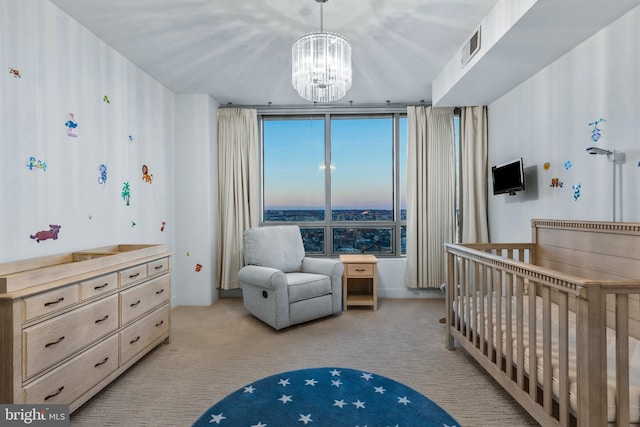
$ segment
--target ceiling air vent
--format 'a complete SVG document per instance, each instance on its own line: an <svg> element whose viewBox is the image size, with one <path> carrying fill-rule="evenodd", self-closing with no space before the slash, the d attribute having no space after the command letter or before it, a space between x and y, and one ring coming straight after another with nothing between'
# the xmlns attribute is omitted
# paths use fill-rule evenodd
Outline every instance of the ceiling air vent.
<svg viewBox="0 0 640 427"><path fill-rule="evenodd" d="M469 40L464 46L462 50L462 66L464 67L473 57L480 49L480 43L481 27L479 27L474 33Z"/></svg>

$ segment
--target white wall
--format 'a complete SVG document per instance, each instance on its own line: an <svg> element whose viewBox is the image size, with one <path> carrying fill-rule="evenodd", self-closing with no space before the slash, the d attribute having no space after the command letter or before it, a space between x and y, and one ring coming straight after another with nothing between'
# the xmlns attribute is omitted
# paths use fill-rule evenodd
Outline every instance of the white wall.
<svg viewBox="0 0 640 427"><path fill-rule="evenodd" d="M217 292L215 288L215 243L217 236L215 229L217 210L216 200L217 176L217 114L218 106L212 98L207 95L197 94L195 95L176 95L176 116L175 139L176 143L175 160L177 173L175 183L176 217L176 252L174 256L175 276L176 276L174 305L211 305L217 298ZM200 271L196 271L196 264L202 265Z"/></svg>
<svg viewBox="0 0 640 427"><path fill-rule="evenodd" d="M173 232L161 232L162 221L170 231L174 223L173 183L174 179L173 152L174 95L47 1L27 0L0 0L0 189L0 263L15 260L121 243L161 243L173 248ZM48 228L49 224L61 225L58 239L36 243L29 235ZM74 113L77 126L74 138L68 136L65 124L70 118L70 113ZM131 192L130 207L126 205L120 194L124 183L129 181ZM31 156L46 163L46 170L26 167ZM107 164L107 182L98 184L100 164ZM147 165L153 177L152 184L142 180L142 165ZM9 72L10 68L17 69L22 77L16 79ZM105 94L111 103L103 101Z"/></svg>
<svg viewBox="0 0 640 427"><path fill-rule="evenodd" d="M608 221L612 219L612 164L604 157L586 154L586 148L592 146L626 152L626 163L617 166L617 220L632 222L640 221L640 166L640 86L637 79L640 74L640 6L592 37L489 106L489 164L494 165L521 155L529 169L526 177L528 190L515 196L501 195L489 197L489 213L491 241L531 241L530 222L531 218L560 218ZM598 126L603 129L603 137L597 142L592 141L589 123L601 118L607 121ZM581 196L574 201L573 185L581 184ZM554 176L564 183L562 188L549 187ZM569 170L563 166L568 160L573 164ZM549 170L544 169L545 161L550 163Z"/></svg>

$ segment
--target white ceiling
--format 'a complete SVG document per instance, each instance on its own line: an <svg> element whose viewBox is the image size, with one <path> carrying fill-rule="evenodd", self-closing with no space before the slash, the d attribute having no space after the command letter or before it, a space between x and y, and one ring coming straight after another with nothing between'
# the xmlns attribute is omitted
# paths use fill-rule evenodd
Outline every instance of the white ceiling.
<svg viewBox="0 0 640 427"><path fill-rule="evenodd" d="M291 85L291 44L301 34L320 30L320 5L312 0L49 0L150 75L176 93L208 93L221 104L250 105L306 105L311 103L300 98ZM459 53L462 46L499 0L329 0L324 6L324 31L340 33L352 43L353 87L339 103L356 105L431 102L431 84L448 62ZM547 3L583 3L581 14L586 10L594 17L601 13L598 7L589 7L585 3L611 4L611 0L543 0ZM557 45L557 31L548 31L542 22L535 40ZM550 63L553 58L538 58L539 62ZM544 55L544 49L535 49L535 55Z"/></svg>

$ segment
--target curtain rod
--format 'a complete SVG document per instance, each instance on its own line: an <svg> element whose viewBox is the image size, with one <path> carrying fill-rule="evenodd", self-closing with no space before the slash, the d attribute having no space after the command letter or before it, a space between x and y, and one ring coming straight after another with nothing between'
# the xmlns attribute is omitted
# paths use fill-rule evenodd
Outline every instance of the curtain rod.
<svg viewBox="0 0 640 427"><path fill-rule="evenodd" d="M408 106L419 105L431 105L429 104L390 104L369 104L356 106L348 105L280 105L276 106L272 105L234 105L232 104L220 105L219 108L251 108L257 110L257 114L262 115L302 114L317 113L317 114L330 113L393 113L398 112L405 113Z"/></svg>

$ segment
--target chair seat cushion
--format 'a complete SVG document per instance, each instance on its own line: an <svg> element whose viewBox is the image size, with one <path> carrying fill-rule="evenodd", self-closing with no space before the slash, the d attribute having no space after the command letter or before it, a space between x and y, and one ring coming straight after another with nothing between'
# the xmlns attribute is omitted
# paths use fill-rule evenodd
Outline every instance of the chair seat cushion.
<svg viewBox="0 0 640 427"><path fill-rule="evenodd" d="M289 301L291 303L330 294L331 294L331 286L330 277L325 275L296 272L291 273L286 273Z"/></svg>

